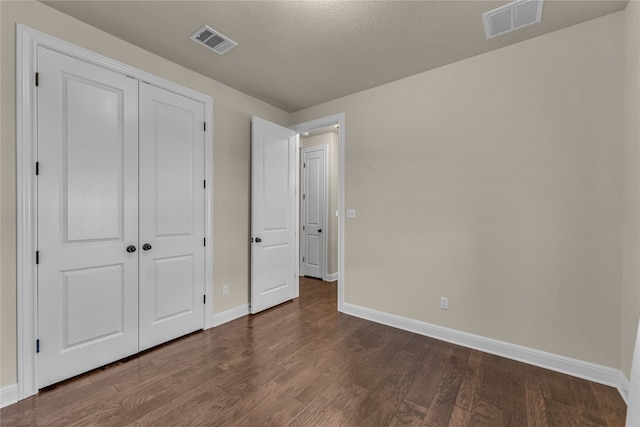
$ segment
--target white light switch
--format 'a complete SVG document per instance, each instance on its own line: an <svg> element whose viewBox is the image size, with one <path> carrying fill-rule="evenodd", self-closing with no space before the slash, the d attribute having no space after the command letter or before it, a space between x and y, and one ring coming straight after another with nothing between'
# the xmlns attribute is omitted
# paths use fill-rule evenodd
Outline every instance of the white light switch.
<svg viewBox="0 0 640 427"><path fill-rule="evenodd" d="M347 209L346 212L346 217L349 219L355 219L356 217L356 213L355 209Z"/></svg>

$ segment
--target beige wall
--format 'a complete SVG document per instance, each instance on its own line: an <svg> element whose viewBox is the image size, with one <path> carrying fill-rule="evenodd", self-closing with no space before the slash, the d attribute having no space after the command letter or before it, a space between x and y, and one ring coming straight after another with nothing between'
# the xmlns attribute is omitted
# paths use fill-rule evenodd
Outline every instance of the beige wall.
<svg viewBox="0 0 640 427"><path fill-rule="evenodd" d="M327 274L336 274L338 271L338 263L337 259L338 251L338 219L335 214L338 207L338 137L336 133L330 132L328 133L300 138L300 142L301 148L307 148L326 144L328 147L327 153L328 171L328 204L327 208L328 218L328 233L329 233L327 253L328 258L327 263Z"/></svg>
<svg viewBox="0 0 640 427"><path fill-rule="evenodd" d="M621 247L622 217L624 13L617 13L295 113L289 123L297 123L340 112L346 113L346 208L356 208L357 218L346 222L345 302L616 368L620 366L620 345L622 252ZM439 296L449 297L449 311L439 310Z"/></svg>
<svg viewBox="0 0 640 427"><path fill-rule="evenodd" d="M2 331L1 346L0 387L16 382L16 306L15 176L15 23L21 23L67 41L212 96L214 100L213 123L214 153L214 222L213 226L214 284L214 309L216 313L247 303L249 282L249 198L250 116L254 114L276 123L287 124L287 113L127 43L34 1L4 1L0 2L1 30L1 78L2 104L0 157L1 161L2 243L0 248L1 282L0 290ZM222 297L222 284L230 284L229 296Z"/></svg>
<svg viewBox="0 0 640 427"><path fill-rule="evenodd" d="M631 0L625 11L626 24L625 49L625 67L624 164L624 200L623 255L621 350L621 368L629 379L630 374L631 362L640 312L640 2Z"/></svg>

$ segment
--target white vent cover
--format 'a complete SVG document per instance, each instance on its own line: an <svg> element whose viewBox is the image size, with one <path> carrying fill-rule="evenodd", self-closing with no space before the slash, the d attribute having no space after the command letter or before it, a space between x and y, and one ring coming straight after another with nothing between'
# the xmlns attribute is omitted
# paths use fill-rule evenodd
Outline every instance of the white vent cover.
<svg viewBox="0 0 640 427"><path fill-rule="evenodd" d="M485 33L487 39L518 29L541 21L542 13L542 0L518 0L483 14Z"/></svg>
<svg viewBox="0 0 640 427"><path fill-rule="evenodd" d="M236 47L238 44L210 27L206 25L190 37L192 40L221 55Z"/></svg>

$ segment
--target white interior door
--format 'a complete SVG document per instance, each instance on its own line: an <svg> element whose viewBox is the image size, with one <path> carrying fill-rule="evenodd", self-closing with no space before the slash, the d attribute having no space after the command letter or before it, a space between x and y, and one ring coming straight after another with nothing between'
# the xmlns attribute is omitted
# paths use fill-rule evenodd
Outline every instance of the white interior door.
<svg viewBox="0 0 640 427"><path fill-rule="evenodd" d="M252 232L251 255L251 313L256 313L297 297L298 293L296 231L297 224L296 213L296 145L297 138L294 131L253 116L252 121L252 185L251 228Z"/></svg>
<svg viewBox="0 0 640 427"><path fill-rule="evenodd" d="M205 217L205 155L204 105L197 101L142 82L140 88L140 276L140 351L194 331L204 327Z"/></svg>
<svg viewBox="0 0 640 427"><path fill-rule="evenodd" d="M38 279L39 387L43 387L138 352L138 252L127 252L127 246L136 247L138 238L138 208L137 203L138 179L137 81L41 47L37 53L39 75L38 100Z"/></svg>
<svg viewBox="0 0 640 427"><path fill-rule="evenodd" d="M316 278L324 279L325 263L325 237L327 230L323 230L325 222L326 208L326 147L314 147L302 150L303 163L302 174L303 187L302 192L302 275Z"/></svg>

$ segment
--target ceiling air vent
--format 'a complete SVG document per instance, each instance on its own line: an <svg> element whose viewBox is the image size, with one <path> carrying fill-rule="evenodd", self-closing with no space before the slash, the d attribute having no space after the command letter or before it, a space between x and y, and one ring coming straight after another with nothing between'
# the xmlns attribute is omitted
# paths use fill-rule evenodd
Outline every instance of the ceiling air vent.
<svg viewBox="0 0 640 427"><path fill-rule="evenodd" d="M518 29L540 21L542 16L542 0L518 0L483 14L485 33L487 39Z"/></svg>
<svg viewBox="0 0 640 427"><path fill-rule="evenodd" d="M227 52L238 45L238 44L210 27L205 25L190 38L192 40L221 55Z"/></svg>

